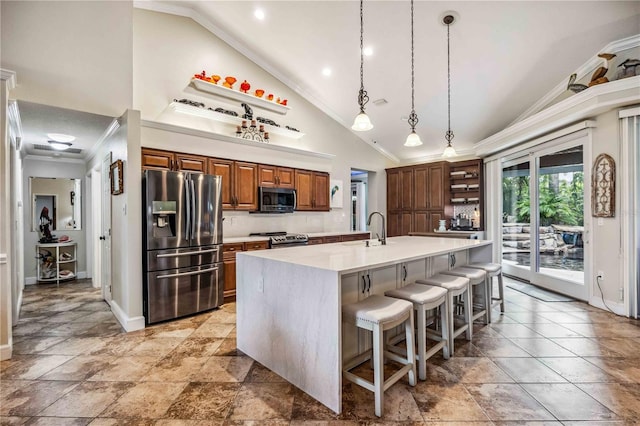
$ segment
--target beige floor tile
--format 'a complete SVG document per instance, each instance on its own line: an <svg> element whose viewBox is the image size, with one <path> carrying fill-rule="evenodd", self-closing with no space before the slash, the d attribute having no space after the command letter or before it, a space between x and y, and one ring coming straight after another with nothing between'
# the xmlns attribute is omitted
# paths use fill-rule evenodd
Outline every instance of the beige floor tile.
<svg viewBox="0 0 640 426"><path fill-rule="evenodd" d="M64 417L96 417L126 391L130 387L134 385L129 382L85 382L80 384L39 414L43 416Z"/></svg>
<svg viewBox="0 0 640 426"><path fill-rule="evenodd" d="M171 405L166 414L166 418L185 419L208 420L225 419L228 415L233 403L237 396L241 386L239 383L215 383L193 382L187 385Z"/></svg>
<svg viewBox="0 0 640 426"><path fill-rule="evenodd" d="M30 420L31 420L31 417L6 416L0 416L0 423L1 425L12 426L23 425Z"/></svg>
<svg viewBox="0 0 640 426"><path fill-rule="evenodd" d="M561 376L546 366L537 359L533 358L494 358L492 361L518 383L566 383L567 381Z"/></svg>
<svg viewBox="0 0 640 426"><path fill-rule="evenodd" d="M134 346L128 351L127 355L132 356L165 356L170 352L184 340L184 338L178 337L168 337L166 338L150 338L144 339L135 346Z"/></svg>
<svg viewBox="0 0 640 426"><path fill-rule="evenodd" d="M596 383L591 384L579 384L578 387L619 416L624 418L628 421L636 421L640 422L640 384Z"/></svg>
<svg viewBox="0 0 640 426"><path fill-rule="evenodd" d="M90 418L82 418L60 417L38 417L33 419L29 422L29 426L83 426L88 425L91 420Z"/></svg>
<svg viewBox="0 0 640 426"><path fill-rule="evenodd" d="M589 357L584 359L600 368L611 375L615 377L615 381L620 382L631 382L640 383L640 364L637 363L635 359L617 358L607 358Z"/></svg>
<svg viewBox="0 0 640 426"><path fill-rule="evenodd" d="M262 383L269 383L286 382L286 380L277 374L268 369L257 362L254 362L249 372L244 380L245 382Z"/></svg>
<svg viewBox="0 0 640 426"><path fill-rule="evenodd" d="M90 426L155 426L155 421L151 419L129 418L96 418L91 421Z"/></svg>
<svg viewBox="0 0 640 426"><path fill-rule="evenodd" d="M511 341L526 351L531 357L575 357L574 353L547 339L542 339L534 338L536 339L522 338L510 338Z"/></svg>
<svg viewBox="0 0 640 426"><path fill-rule="evenodd" d="M234 328L234 324L222 323L212 323L208 321L202 325L195 331L189 337L198 337L221 338L226 338Z"/></svg>
<svg viewBox="0 0 640 426"><path fill-rule="evenodd" d="M460 383L513 383L513 379L510 377L488 358L462 358L456 356L444 362L442 367L457 377Z"/></svg>
<svg viewBox="0 0 640 426"><path fill-rule="evenodd" d="M154 422L154 426L225 426L225 420L196 420L174 419L161 419Z"/></svg>
<svg viewBox="0 0 640 426"><path fill-rule="evenodd" d="M188 383L172 383L170 387L166 383L146 382L138 382L104 411L99 415L103 417L155 419L165 417L165 414L173 402Z"/></svg>
<svg viewBox="0 0 640 426"><path fill-rule="evenodd" d="M509 338L540 338L543 337L532 329L522 324L492 324L491 327L503 336Z"/></svg>
<svg viewBox="0 0 640 426"><path fill-rule="evenodd" d="M538 360L562 376L570 382L575 383L604 382L613 382L617 381L615 376L608 373L582 358L575 357L573 358L540 358Z"/></svg>
<svg viewBox="0 0 640 426"><path fill-rule="evenodd" d="M189 337L181 342L169 355L170 356L177 355L199 357L208 357L214 355L215 353L223 342L223 338L193 337Z"/></svg>
<svg viewBox="0 0 640 426"><path fill-rule="evenodd" d="M94 352L100 350L106 343L103 338L95 337L70 337L65 340L43 351L44 354L67 355L79 355L90 351Z"/></svg>
<svg viewBox="0 0 640 426"><path fill-rule="evenodd" d="M292 412L294 394L293 392L294 386L287 383L247 383L242 385L234 402L231 407L228 417L231 420L290 420Z"/></svg>
<svg viewBox="0 0 640 426"><path fill-rule="evenodd" d="M71 322L79 318L83 318L89 314L89 312L83 311L67 311L63 312L53 313L46 318L42 320L42 322L49 323L55 323L60 324L64 323ZM57 326L54 324L48 324L47 327L53 328Z"/></svg>
<svg viewBox="0 0 640 426"><path fill-rule="evenodd" d="M254 362L250 357L244 356L213 356L206 361L199 372L197 380L203 382L243 382Z"/></svg>
<svg viewBox="0 0 640 426"><path fill-rule="evenodd" d="M200 371L208 358L182 356L176 355L166 357L158 361L148 372L145 376L140 379L141 381L162 382L168 383L175 382L180 382L202 380Z"/></svg>
<svg viewBox="0 0 640 426"><path fill-rule="evenodd" d="M564 324L570 324L587 323L591 322L589 320L580 318L576 316L569 313L559 312L540 312L539 315L545 318L550 320L555 323Z"/></svg>
<svg viewBox="0 0 640 426"><path fill-rule="evenodd" d="M615 420L619 417L613 412L574 385L568 384L522 384L521 386L548 410L559 420Z"/></svg>
<svg viewBox="0 0 640 426"><path fill-rule="evenodd" d="M585 337L577 332L568 328L563 325L552 323L536 323L534 324L527 324L527 328L528 327L532 329L543 337L548 338Z"/></svg>
<svg viewBox="0 0 640 426"><path fill-rule="evenodd" d="M481 384L477 385L466 385L467 389L491 420L498 421L540 421L555 420L552 414L526 392L518 384Z"/></svg>
<svg viewBox="0 0 640 426"><path fill-rule="evenodd" d="M479 339L473 338L473 345L479 349L485 356L490 357L530 357L528 353L508 339L504 338L500 339L490 338L483 338Z"/></svg>
<svg viewBox="0 0 640 426"><path fill-rule="evenodd" d="M598 339L582 338L554 338L550 340L559 345L579 356L584 357L619 357L621 354Z"/></svg>
<svg viewBox="0 0 640 426"><path fill-rule="evenodd" d="M637 361L640 356L640 339L624 338L606 338L600 337L598 339L601 344L607 347L611 348L617 353L626 358L635 358Z"/></svg>
<svg viewBox="0 0 640 426"><path fill-rule="evenodd" d="M78 382L58 381L36 381L11 393L8 397L3 399L2 404L0 404L0 415L5 416L32 416L36 415L72 389L77 386Z"/></svg>
<svg viewBox="0 0 640 426"><path fill-rule="evenodd" d="M415 399L425 421L490 421L482 409L467 390L463 384L446 385L430 384L427 382L420 382L411 392Z"/></svg>
<svg viewBox="0 0 640 426"><path fill-rule="evenodd" d="M99 355L92 355L86 356L80 355L70 360L40 377L41 380L65 380L82 381L92 376L104 368L107 367L114 358L109 356Z"/></svg>
<svg viewBox="0 0 640 426"><path fill-rule="evenodd" d="M133 356L129 357L120 357L113 359L111 363L99 371L88 379L90 381L139 381L153 366L160 359L157 357L146 357Z"/></svg>
<svg viewBox="0 0 640 426"><path fill-rule="evenodd" d="M526 324L533 324L552 323L552 321L548 319L541 316L534 312L505 312L504 316L508 317L513 319L519 323Z"/></svg>
<svg viewBox="0 0 640 426"><path fill-rule="evenodd" d="M4 400L12 393L17 390L34 383L34 381L28 380L2 380L0 383L0 400Z"/></svg>
<svg viewBox="0 0 640 426"><path fill-rule="evenodd" d="M19 379L26 380L36 379L73 358L72 356L52 355L20 355L14 357L10 360L3 362L0 377L1 380L15 380Z"/></svg>
<svg viewBox="0 0 640 426"><path fill-rule="evenodd" d="M14 341L13 350L12 349L13 354L32 354L41 353L52 346L64 341L67 337L50 337L36 336L32 337L24 338L17 342Z"/></svg>
<svg viewBox="0 0 640 426"><path fill-rule="evenodd" d="M216 349L215 355L220 356L239 356L244 354L241 351L237 349L237 342L236 338L225 338L217 350Z"/></svg>

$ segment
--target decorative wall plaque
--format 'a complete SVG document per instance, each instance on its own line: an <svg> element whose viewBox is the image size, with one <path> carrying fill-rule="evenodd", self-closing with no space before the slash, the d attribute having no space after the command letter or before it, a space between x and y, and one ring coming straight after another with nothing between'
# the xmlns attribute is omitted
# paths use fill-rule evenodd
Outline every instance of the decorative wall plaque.
<svg viewBox="0 0 640 426"><path fill-rule="evenodd" d="M592 216L597 217L615 217L615 163L612 157L603 153L596 158L592 169L591 186L591 198Z"/></svg>

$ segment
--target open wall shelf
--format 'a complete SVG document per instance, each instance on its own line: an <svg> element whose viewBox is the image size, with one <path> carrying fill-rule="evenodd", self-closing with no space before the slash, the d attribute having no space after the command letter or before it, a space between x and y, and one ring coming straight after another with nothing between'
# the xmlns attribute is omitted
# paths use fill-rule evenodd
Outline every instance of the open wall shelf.
<svg viewBox="0 0 640 426"><path fill-rule="evenodd" d="M253 106L280 114L285 115L291 108L285 105L278 104L277 102L268 100L263 98L259 98L253 95L219 85L207 82L201 79L193 78L191 81L195 88L201 91L229 99L246 103Z"/></svg>

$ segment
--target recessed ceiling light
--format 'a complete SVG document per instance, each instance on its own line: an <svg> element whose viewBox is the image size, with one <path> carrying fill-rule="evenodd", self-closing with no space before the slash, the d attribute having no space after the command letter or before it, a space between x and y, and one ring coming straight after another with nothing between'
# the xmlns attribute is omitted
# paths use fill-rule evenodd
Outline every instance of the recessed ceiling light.
<svg viewBox="0 0 640 426"><path fill-rule="evenodd" d="M263 10L261 9L256 9L254 12L254 16L259 20L264 20L265 18L265 14Z"/></svg>
<svg viewBox="0 0 640 426"><path fill-rule="evenodd" d="M363 48L363 54L366 56L372 56L373 54L373 48L370 46Z"/></svg>
<svg viewBox="0 0 640 426"><path fill-rule="evenodd" d="M332 72L331 68L327 67L324 67L322 71L322 74L327 77L329 77L332 73Z"/></svg>
<svg viewBox="0 0 640 426"><path fill-rule="evenodd" d="M63 134L54 133L50 133L46 136L50 139L56 142L64 142L62 143L70 142L74 141L76 138L75 136Z"/></svg>

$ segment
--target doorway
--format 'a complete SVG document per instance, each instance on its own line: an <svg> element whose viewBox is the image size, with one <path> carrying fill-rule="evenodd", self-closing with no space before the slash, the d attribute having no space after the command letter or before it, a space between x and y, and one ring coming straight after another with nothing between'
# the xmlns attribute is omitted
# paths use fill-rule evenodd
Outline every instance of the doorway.
<svg viewBox="0 0 640 426"><path fill-rule="evenodd" d="M366 171L351 169L350 196L350 231L361 231L366 232L368 208L368 196L367 192L368 188L368 172Z"/></svg>
<svg viewBox="0 0 640 426"><path fill-rule="evenodd" d="M503 205L502 232L502 259L505 273L509 274L545 288L583 300L588 300L588 287L585 283L585 262L589 260L585 248L585 210L589 200L585 194L584 145L580 139L562 145L554 144L542 146L526 155L505 160L502 166L502 199Z"/></svg>

